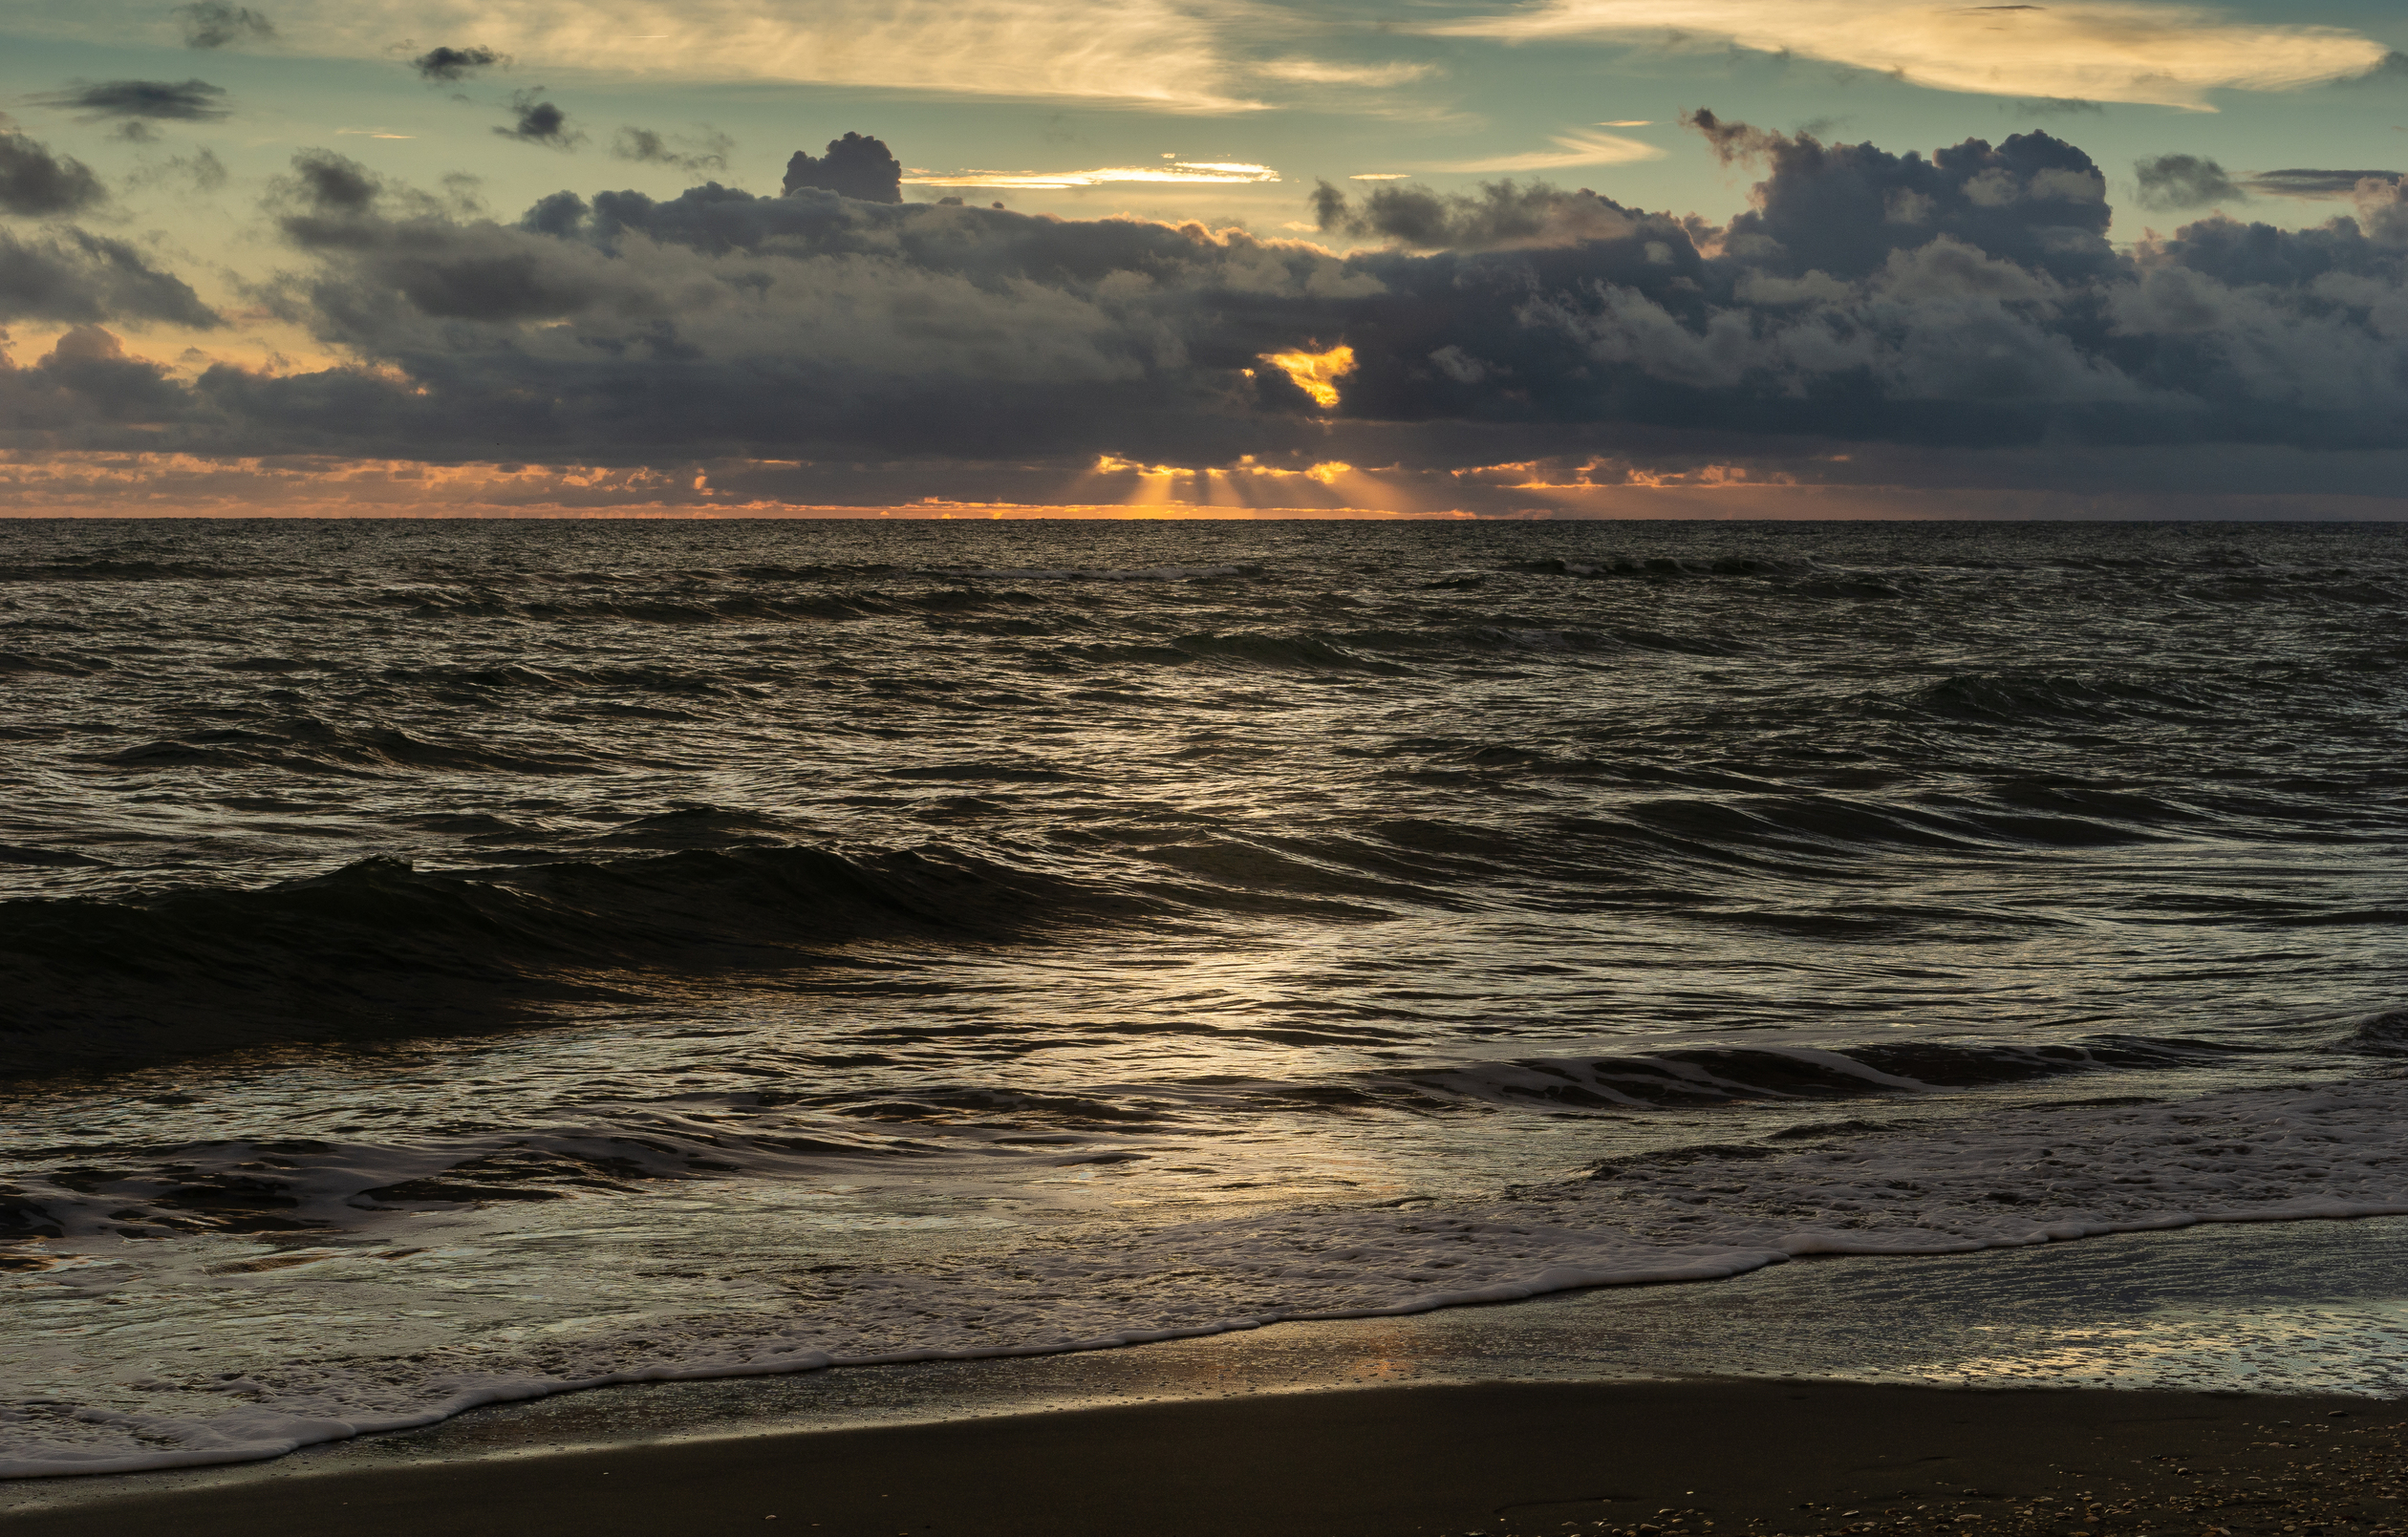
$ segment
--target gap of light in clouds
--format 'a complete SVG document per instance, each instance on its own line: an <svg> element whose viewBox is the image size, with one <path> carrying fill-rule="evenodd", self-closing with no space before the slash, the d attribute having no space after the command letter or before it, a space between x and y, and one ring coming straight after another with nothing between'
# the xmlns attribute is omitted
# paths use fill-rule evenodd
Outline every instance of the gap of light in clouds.
<svg viewBox="0 0 2408 1537"><path fill-rule="evenodd" d="M2388 52L2381 44L2339 28L2248 23L2199 7L2106 0L2059 5L1967 7L1918 0L1545 0L1515 12L1428 27L1430 33L1522 41L1587 36L1629 41L1702 39L1769 53L1787 53L1894 75L1916 85L1974 94L2141 103L2207 110L2206 94L2217 89L2287 90L2364 74L2380 66Z"/></svg>

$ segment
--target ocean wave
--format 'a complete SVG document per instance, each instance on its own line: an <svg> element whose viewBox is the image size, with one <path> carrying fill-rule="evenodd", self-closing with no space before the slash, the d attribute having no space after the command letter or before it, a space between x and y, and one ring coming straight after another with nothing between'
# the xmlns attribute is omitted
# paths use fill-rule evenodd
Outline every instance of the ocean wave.
<svg viewBox="0 0 2408 1537"><path fill-rule="evenodd" d="M261 767L352 774L410 773L488 773L551 775L595 773L600 767L581 755L514 752L492 745L433 741L397 726L352 727L295 714L247 727L226 727L141 743L97 757L97 761L128 770Z"/></svg>
<svg viewBox="0 0 2408 1537"><path fill-rule="evenodd" d="M2144 683L2123 678L2053 675L1967 674L1944 678L1921 688L1910 696L1913 704L1929 714L1954 719L2004 724L2045 723L2106 723L2135 711L2192 717L2218 708L2216 702L2171 683Z"/></svg>
<svg viewBox="0 0 2408 1537"><path fill-rule="evenodd" d="M97 557L54 562L0 563L0 583L219 581L224 580L265 580L283 574L278 570L187 560L151 560Z"/></svg>
<svg viewBox="0 0 2408 1537"><path fill-rule="evenodd" d="M453 620L508 618L573 624L621 622L664 626L703 626L741 622L828 623L876 617L893 612L896 605L876 595L858 592L798 597L751 592L708 591L640 598L597 598L576 601L511 596L490 588L388 587L350 600L360 606L404 609L413 618Z"/></svg>
<svg viewBox="0 0 2408 1537"><path fill-rule="evenodd" d="M1262 575L1265 568L1258 564L1234 564L1136 567L992 567L935 566L924 568L920 574L955 580L971 579L1043 582L1176 582Z"/></svg>
<svg viewBox="0 0 2408 1537"><path fill-rule="evenodd" d="M884 851L782 845L692 849L647 857L563 861L501 870L420 871L399 858L370 858L320 876L252 889L194 887L119 900L27 898L0 903L0 975L13 1005L0 1031L0 1070L28 1073L286 1040L500 1026L540 1019L545 1002L620 996L646 969L776 971L821 961L849 941L913 935L954 940L1004 938L1074 914L1103 922L1159 909L1157 899L1082 885L1065 875L1003 865L938 844Z"/></svg>
<svg viewBox="0 0 2408 1537"><path fill-rule="evenodd" d="M2113 1036L2063 1044L2025 1046L1933 1041L1880 1043L1848 1047L1688 1048L1622 1057L1516 1059L1396 1077L1394 1084L1448 1100L1563 1109L1618 1111L1913 1095L2022 1082L2062 1075L2139 1068L2217 1067L2256 1050L2248 1046L2188 1039Z"/></svg>

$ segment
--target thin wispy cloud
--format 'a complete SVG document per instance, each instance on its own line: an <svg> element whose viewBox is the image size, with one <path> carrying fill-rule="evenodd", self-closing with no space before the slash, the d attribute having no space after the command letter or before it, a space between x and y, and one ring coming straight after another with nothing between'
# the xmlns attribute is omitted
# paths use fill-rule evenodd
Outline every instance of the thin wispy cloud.
<svg viewBox="0 0 2408 1537"><path fill-rule="evenodd" d="M1055 190L1116 183L1171 183L1229 185L1275 182L1280 180L1276 170L1264 165L1236 162L1172 162L1150 166L1141 165L1044 173L966 170L949 173L922 173L903 177L905 184L942 187Z"/></svg>
<svg viewBox="0 0 2408 1537"><path fill-rule="evenodd" d="M1621 135L1576 131L1553 137L1553 148L1490 157L1427 163L1421 169L1435 172L1473 173L1503 173L1632 163L1665 158L1667 150Z"/></svg>
<svg viewBox="0 0 2408 1537"><path fill-rule="evenodd" d="M1352 64L1302 58L1266 60L1252 67L1255 73L1273 79L1299 84L1350 86L1369 88L1393 88L1425 79L1436 73L1436 66L1426 63Z"/></svg>
<svg viewBox="0 0 2408 1537"><path fill-rule="evenodd" d="M1180 112L1217 112L1251 108L1215 18L1172 0L817 0L807 8L770 0L590 0L571 6L544 0L428 0L412 8L418 35L474 36L483 51L542 62L547 69L602 72L648 80L792 81L984 96L1112 100ZM385 14L340 0L291 0L282 8L292 47L324 55L385 57L394 28Z"/></svg>
<svg viewBox="0 0 2408 1537"><path fill-rule="evenodd" d="M1919 0L1544 0L1522 9L1430 26L1430 33L1520 42L1582 37L1623 42L1725 46L1808 57L1892 75L1910 83L1943 90L2020 97L2143 103L2204 109L2215 90L2289 90L2365 75L2384 67L2390 52L2383 44L2340 28L2249 22L2205 7L2135 0L2075 0L2062 4L1966 6Z"/></svg>
<svg viewBox="0 0 2408 1537"><path fill-rule="evenodd" d="M231 110L224 105L226 90L197 78L179 82L125 79L85 83L34 98L43 105L78 112L93 119L142 119L195 122L220 120L231 116Z"/></svg>

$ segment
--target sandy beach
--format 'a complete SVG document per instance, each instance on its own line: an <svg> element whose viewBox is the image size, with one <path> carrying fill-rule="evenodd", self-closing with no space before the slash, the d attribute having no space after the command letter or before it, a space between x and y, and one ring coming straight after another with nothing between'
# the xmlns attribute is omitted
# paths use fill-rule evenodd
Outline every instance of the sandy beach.
<svg viewBox="0 0 2408 1537"><path fill-rule="evenodd" d="M1396 1537L1499 1531L2383 1531L2403 1508L2394 1476L2408 1406L2323 1398L2241 1398L2143 1392L1994 1392L1860 1385L1721 1382L1455 1385L1120 1407L935 1424L763 1436L406 1466L111 1501L76 1510L20 1515L10 1527L30 1534L329 1532L574 1534L799 1529L836 1534L1311 1534L1315 1537Z"/></svg>

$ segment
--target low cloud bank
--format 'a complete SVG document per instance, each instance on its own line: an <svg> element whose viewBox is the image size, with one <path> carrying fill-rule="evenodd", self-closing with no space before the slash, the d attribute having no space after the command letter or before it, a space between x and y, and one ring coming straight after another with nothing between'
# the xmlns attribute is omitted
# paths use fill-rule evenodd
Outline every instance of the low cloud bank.
<svg viewBox="0 0 2408 1537"><path fill-rule="evenodd" d="M2288 451L2313 490L2319 451L2394 448L2408 430L2408 204L2397 181L2354 181L2354 211L2298 232L2214 214L2124 251L2108 243L2108 181L2080 148L2037 131L1916 155L1762 131L1700 111L1690 121L1719 154L1761 170L1750 209L1724 224L1628 207L1598 193L1504 181L1466 197L1385 187L1359 201L1323 185L1310 203L1321 226L1388 245L1344 256L1311 243L1122 218L1082 221L900 201L887 146L853 134L797 160L777 198L705 183L665 200L632 192L555 193L512 224L475 218L322 150L298 156L268 209L297 265L260 297L356 366L280 377L214 366L188 379L98 347L0 374L48 446L631 464L697 458L1080 466L1103 457L1186 465L1346 459L1441 473L1504 442L1525 457L1618 452L1824 466L1849 458L2034 450L2064 456ZM213 319L179 280L92 236L54 234L0 251L0 299L82 325ZM1264 358L1344 346L1353 364L1325 404ZM61 199L35 166L28 200Z"/></svg>

